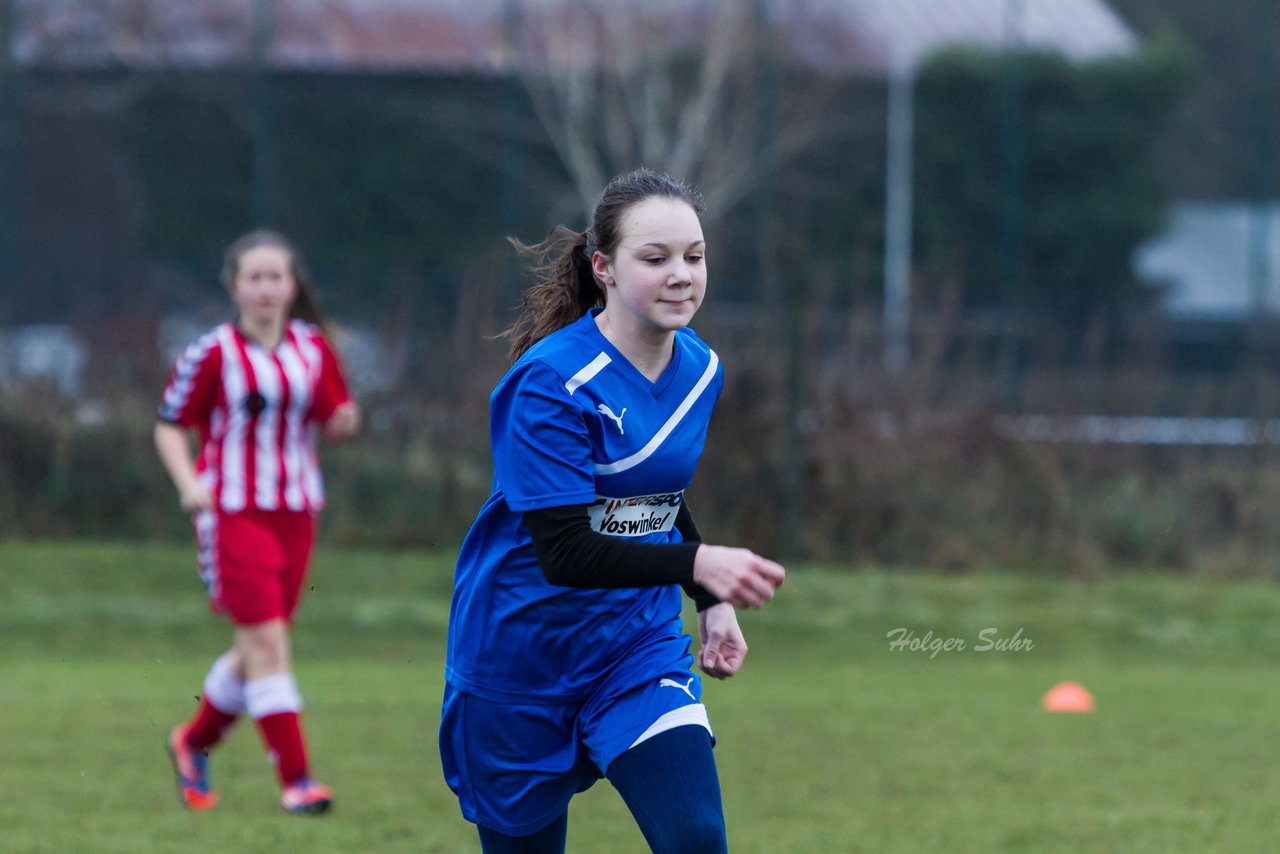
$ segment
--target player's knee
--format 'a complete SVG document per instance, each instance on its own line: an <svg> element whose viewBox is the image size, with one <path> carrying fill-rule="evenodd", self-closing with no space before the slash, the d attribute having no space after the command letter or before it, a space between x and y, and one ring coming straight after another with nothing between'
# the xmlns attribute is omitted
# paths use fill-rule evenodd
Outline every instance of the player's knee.
<svg viewBox="0 0 1280 854"><path fill-rule="evenodd" d="M243 669L246 678L250 679L289 670L289 649L287 635L282 623L273 622L257 626L238 630L235 645L236 651L243 663Z"/></svg>
<svg viewBox="0 0 1280 854"><path fill-rule="evenodd" d="M697 815L678 827L678 832L667 835L660 847L655 847L656 854L726 854L727 846L725 825L722 817L715 815Z"/></svg>

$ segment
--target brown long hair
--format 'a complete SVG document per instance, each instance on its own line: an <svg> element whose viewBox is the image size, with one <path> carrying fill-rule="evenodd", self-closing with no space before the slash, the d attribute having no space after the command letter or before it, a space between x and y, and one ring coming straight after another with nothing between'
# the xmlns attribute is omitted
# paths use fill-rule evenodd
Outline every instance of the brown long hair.
<svg viewBox="0 0 1280 854"><path fill-rule="evenodd" d="M233 242L225 251L221 276L222 284L230 291L238 274L240 261L244 254L256 248L267 246L280 249L288 255L290 272L296 284L296 294L288 317L303 320L318 326L330 343L334 343L331 329L319 308L313 294L310 274L300 253L292 242L277 232L266 229L257 229L242 236Z"/></svg>
<svg viewBox="0 0 1280 854"><path fill-rule="evenodd" d="M513 363L530 347L549 334L578 320L592 308L605 305L605 291L595 277L591 260L597 250L612 259L620 241L622 219L629 208L651 197L663 197L683 200L699 214L704 210L702 195L685 183L641 167L634 172L614 177L603 190L594 210L592 227L581 233L558 224L541 243L527 245L514 238L507 238L518 253L531 259L530 269L537 281L524 294L519 316L500 336L511 339L509 357Z"/></svg>

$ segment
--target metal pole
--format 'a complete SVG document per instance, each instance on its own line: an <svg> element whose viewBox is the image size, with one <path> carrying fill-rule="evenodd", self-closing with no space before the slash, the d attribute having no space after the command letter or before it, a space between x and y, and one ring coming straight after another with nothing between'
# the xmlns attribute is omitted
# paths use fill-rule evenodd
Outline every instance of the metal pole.
<svg viewBox="0 0 1280 854"><path fill-rule="evenodd" d="M1024 259L1025 122L1023 112L1023 56L1021 50L1023 9L1022 0L1005 0L1005 25L1004 66L1000 133L1001 171L1000 246L999 268L1002 327L999 351L1000 375L1004 383L1003 404L1008 407L1015 405L1018 398L1018 358L1021 312L1021 289Z"/></svg>
<svg viewBox="0 0 1280 854"><path fill-rule="evenodd" d="M1259 20L1254 34L1253 91L1253 156L1252 197L1250 201L1247 269L1252 308L1248 329L1250 385L1253 415L1261 429L1274 410L1273 388L1270 355L1273 349L1269 332L1270 322L1275 310L1275 296L1271 291L1272 268L1271 247L1271 205L1276 193L1275 144L1274 134L1277 115L1273 85L1274 76L1271 39L1276 27L1271 21ZM1263 444L1258 446L1259 464L1266 458Z"/></svg>
<svg viewBox="0 0 1280 854"><path fill-rule="evenodd" d="M16 72L12 49L16 27L13 0L0 0L0 322L7 321L11 305L11 295L15 294L20 273L18 226L19 219L18 104Z"/></svg>
<svg viewBox="0 0 1280 854"><path fill-rule="evenodd" d="M271 84L268 52L273 39L275 19L275 0L253 0L250 67L251 103L252 114L251 123L251 220L255 227L270 224L273 215L274 145L274 128L271 119Z"/></svg>
<svg viewBox="0 0 1280 854"><path fill-rule="evenodd" d="M1276 174L1275 134L1278 114L1272 81L1274 77L1271 33L1276 31L1274 26L1258 26L1255 35L1255 67L1253 116L1254 120L1254 174L1250 221L1248 270L1255 322L1261 324L1273 310L1275 295L1271 293L1272 262L1270 240L1270 218L1271 206L1277 193Z"/></svg>
<svg viewBox="0 0 1280 854"><path fill-rule="evenodd" d="M503 28L508 66L505 74L499 78L504 88L503 98L507 135L503 143L502 224L507 235L517 235L523 220L524 208L522 204L527 176L525 135L519 131L519 123L524 119L521 79L526 59L523 48L522 35L524 18L519 0L503 0ZM516 254L504 253L504 274L502 283L504 306L509 292L518 296L521 290L521 279Z"/></svg>
<svg viewBox="0 0 1280 854"><path fill-rule="evenodd" d="M804 509L804 451L800 423L802 372L800 361L803 346L800 320L803 310L803 272L797 275L793 267L781 261L782 245L778 238L778 215L773 164L767 163L757 171L764 175L756 192L756 250L762 287L757 289L757 305L782 320L782 370L784 419L779 461L781 504L779 515L777 556L784 561L798 556ZM779 76L771 45L767 0L755 0L753 46L757 53L758 111L756 157L765 157L776 129Z"/></svg>
<svg viewBox="0 0 1280 854"><path fill-rule="evenodd" d="M885 273L883 319L884 333L884 364L890 374L899 374L907 368L911 357L910 330L911 323L910 274L912 251L912 174L914 123L914 69L906 63L890 70L888 77L888 104L886 154Z"/></svg>
<svg viewBox="0 0 1280 854"><path fill-rule="evenodd" d="M503 142L503 160L504 164L502 194L503 227L508 235L516 234L517 224L520 218L517 212L522 194L516 182L517 175L523 178L523 165L520 161L524 142L523 135L517 132L517 116L520 110L518 96L520 91L519 80L525 58L521 49L522 11L518 0L504 0L502 16L503 35L508 65L503 78L503 102L507 135Z"/></svg>

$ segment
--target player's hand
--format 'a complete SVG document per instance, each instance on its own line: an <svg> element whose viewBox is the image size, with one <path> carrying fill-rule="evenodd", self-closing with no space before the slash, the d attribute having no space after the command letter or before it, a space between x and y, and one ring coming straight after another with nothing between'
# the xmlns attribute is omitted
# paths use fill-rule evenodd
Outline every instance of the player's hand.
<svg viewBox="0 0 1280 854"><path fill-rule="evenodd" d="M785 580L785 571L782 566L742 548L734 548L701 544L696 552L693 573L694 581L725 603L744 608L760 608L774 596L774 591Z"/></svg>
<svg viewBox="0 0 1280 854"><path fill-rule="evenodd" d="M736 613L732 605L723 602L698 613L699 638L701 646L697 658L700 668L708 675L718 679L731 678L740 668L747 652L747 646L737 620Z"/></svg>
<svg viewBox="0 0 1280 854"><path fill-rule="evenodd" d="M212 494L208 487L201 482L197 481L182 489L179 494L179 500L182 510L191 513L213 509L214 505Z"/></svg>
<svg viewBox="0 0 1280 854"><path fill-rule="evenodd" d="M341 441L352 437L359 431L361 419L361 413L358 405L349 401L338 406L330 417L324 424L323 431L326 439L333 441Z"/></svg>

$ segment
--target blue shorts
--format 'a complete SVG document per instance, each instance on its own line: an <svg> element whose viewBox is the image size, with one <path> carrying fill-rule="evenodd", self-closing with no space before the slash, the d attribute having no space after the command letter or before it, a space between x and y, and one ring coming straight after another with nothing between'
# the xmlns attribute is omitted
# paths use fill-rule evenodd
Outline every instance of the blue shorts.
<svg viewBox="0 0 1280 854"><path fill-rule="evenodd" d="M668 668L635 681L635 677L602 680L585 700L562 704L522 704L486 699L445 686L440 741L445 780L458 797L465 819L509 836L524 836L540 830L563 813L573 795L590 787L604 776L613 760L631 747L663 731L681 725L700 725L711 731L701 696L701 679L692 672L687 637L683 655Z"/></svg>

